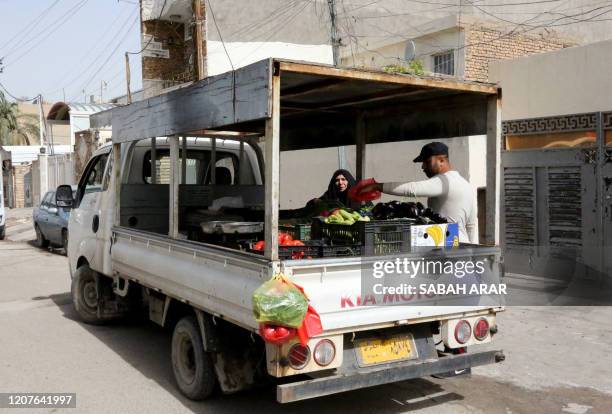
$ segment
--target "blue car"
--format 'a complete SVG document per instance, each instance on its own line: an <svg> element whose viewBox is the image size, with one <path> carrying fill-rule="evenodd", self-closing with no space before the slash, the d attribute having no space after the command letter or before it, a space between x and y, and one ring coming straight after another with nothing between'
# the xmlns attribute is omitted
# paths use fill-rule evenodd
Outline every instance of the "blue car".
<svg viewBox="0 0 612 414"><path fill-rule="evenodd" d="M45 194L39 207L34 209L33 214L33 218L36 235L36 245L42 248L46 248L50 245L61 247L66 251L68 243L68 225L70 214L70 209L61 207L57 207L55 199L55 191L50 191Z"/></svg>

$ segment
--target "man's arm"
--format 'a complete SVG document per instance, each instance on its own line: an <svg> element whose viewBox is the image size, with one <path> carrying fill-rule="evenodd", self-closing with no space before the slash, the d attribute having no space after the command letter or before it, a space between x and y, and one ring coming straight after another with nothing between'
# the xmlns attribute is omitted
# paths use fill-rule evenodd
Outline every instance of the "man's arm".
<svg viewBox="0 0 612 414"><path fill-rule="evenodd" d="M385 193L399 196L414 197L438 197L443 195L445 191L443 180L437 176L426 180L406 183L396 182L390 182L382 184L381 191Z"/></svg>

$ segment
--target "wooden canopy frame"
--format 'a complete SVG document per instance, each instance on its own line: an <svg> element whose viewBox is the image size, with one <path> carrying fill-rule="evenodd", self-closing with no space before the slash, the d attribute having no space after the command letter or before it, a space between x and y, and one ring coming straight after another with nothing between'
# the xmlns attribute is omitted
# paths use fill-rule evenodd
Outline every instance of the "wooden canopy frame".
<svg viewBox="0 0 612 414"><path fill-rule="evenodd" d="M357 176L365 176L366 144L423 139L441 139L460 136L487 135L487 207L486 238L488 243L497 244L499 240L499 170L501 135L501 89L492 84L334 67L325 65L274 59L267 59L236 70L201 80L190 86L92 116L92 126L112 123L115 163L119 165L120 144L147 138L169 136L173 171L178 174L179 135L231 136L237 139L261 136L265 142L265 219L266 257L271 260L278 260L279 170L280 151L357 144ZM178 203L178 180L171 180L171 212ZM170 237L178 235L178 220L171 218ZM119 169L115 169L116 180L120 179Z"/></svg>

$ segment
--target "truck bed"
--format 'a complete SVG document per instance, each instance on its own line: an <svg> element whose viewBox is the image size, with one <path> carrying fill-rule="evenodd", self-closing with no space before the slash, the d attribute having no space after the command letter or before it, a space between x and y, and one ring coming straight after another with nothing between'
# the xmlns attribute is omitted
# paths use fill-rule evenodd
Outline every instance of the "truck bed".
<svg viewBox="0 0 612 414"><path fill-rule="evenodd" d="M357 257L298 260L279 262L271 262L255 254L187 241L176 240L157 234L114 227L111 253L113 274L129 279L253 331L259 327L253 317L251 299L253 291L276 272L281 271L305 289L313 307L319 312L325 332L343 332L364 330L393 325L418 323L430 320L441 320L462 315L469 316L501 310L500 306L445 306L442 301L433 306L398 305L361 303L361 271L364 261L382 259L374 257L365 258ZM454 250L446 255L456 257L486 257L498 265L500 258L499 247L476 246ZM423 257L423 253L407 253L400 256L416 259Z"/></svg>

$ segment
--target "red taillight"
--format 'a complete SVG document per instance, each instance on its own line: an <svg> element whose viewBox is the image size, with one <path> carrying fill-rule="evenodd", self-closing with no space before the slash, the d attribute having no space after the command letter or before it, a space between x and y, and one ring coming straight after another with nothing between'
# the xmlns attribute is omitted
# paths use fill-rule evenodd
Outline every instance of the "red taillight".
<svg viewBox="0 0 612 414"><path fill-rule="evenodd" d="M479 319L474 327L474 336L477 340L481 341L485 339L487 336L489 332L490 327L488 322L486 318L483 318Z"/></svg>
<svg viewBox="0 0 612 414"><path fill-rule="evenodd" d="M290 349L288 354L288 358L290 366L294 369L301 369L305 367L310 359L310 349L306 346L304 346L299 343L293 345Z"/></svg>
<svg viewBox="0 0 612 414"><path fill-rule="evenodd" d="M457 342L461 344L464 344L470 340L471 334L472 329L468 321L464 320L460 320L456 325L454 335Z"/></svg>

